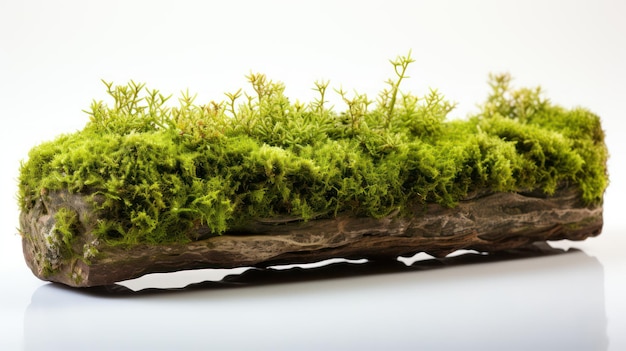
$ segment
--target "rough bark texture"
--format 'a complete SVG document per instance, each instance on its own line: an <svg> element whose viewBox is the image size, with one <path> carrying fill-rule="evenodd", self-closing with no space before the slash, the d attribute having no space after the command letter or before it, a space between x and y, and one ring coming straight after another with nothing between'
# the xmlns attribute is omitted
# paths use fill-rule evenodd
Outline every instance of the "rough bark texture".
<svg viewBox="0 0 626 351"><path fill-rule="evenodd" d="M336 218L301 221L261 221L224 235L183 244L153 245L137 245L130 249L109 246L97 239L91 232L99 219L84 195L62 192L50 193L40 199L32 210L21 214L20 218L23 236L23 249L26 262L36 276L42 279L79 287L106 285L152 273L204 268L229 268L247 266L263 267L268 265L313 262L331 258L368 259L392 259L424 252L441 257L459 249L470 249L487 252L516 248L538 241L567 239L580 240L600 234L603 225L602 206L587 207L582 204L577 188L562 188L551 197L530 193L492 193L486 192L469 197L453 208L446 208L433 204L414 210L410 217L393 214L383 219L361 218L340 215ZM72 208L79 216L78 233L68 249L55 230L55 213L61 207Z"/></svg>

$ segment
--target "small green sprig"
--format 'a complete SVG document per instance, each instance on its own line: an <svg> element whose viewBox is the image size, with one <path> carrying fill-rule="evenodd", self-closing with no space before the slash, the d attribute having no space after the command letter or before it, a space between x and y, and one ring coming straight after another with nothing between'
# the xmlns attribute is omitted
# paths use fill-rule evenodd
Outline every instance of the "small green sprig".
<svg viewBox="0 0 626 351"><path fill-rule="evenodd" d="M406 56L399 56L394 60L390 60L395 72L396 80L390 79L385 82L389 85L389 89L384 89L379 95L380 106L381 106L386 110L384 123L384 127L388 128L391 123L394 116L394 112L398 95L400 91L400 85L403 80L410 77L406 75L409 65L415 61L411 56L411 50Z"/></svg>
<svg viewBox="0 0 626 351"><path fill-rule="evenodd" d="M340 95L343 102L347 105L348 109L344 114L347 118L347 123L349 127L349 131L347 135L354 136L359 134L359 130L363 127L364 120L368 114L368 108L372 103L365 94L355 93L353 98L349 98L347 92L342 89L339 89L335 91Z"/></svg>

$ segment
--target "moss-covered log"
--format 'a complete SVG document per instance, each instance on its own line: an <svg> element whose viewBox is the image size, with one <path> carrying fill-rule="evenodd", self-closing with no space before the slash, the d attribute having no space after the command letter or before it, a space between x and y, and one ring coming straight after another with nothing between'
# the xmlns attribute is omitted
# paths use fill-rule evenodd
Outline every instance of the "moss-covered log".
<svg viewBox="0 0 626 351"><path fill-rule="evenodd" d="M284 86L256 73L248 77L255 92L242 99L241 91L227 95L227 100L197 106L186 92L177 107L168 107L166 96L133 82L123 87L105 83L114 103L93 102L89 122L83 130L62 136L33 148L20 170L19 189L22 234L27 262L39 277L75 285L107 284L149 272L202 267L226 267L316 260L331 257L387 257L424 251L440 255L463 247L492 252L537 240L578 239L600 233L603 194L608 183L606 164L608 154L599 117L584 108L565 109L543 98L539 89L511 89L508 74L491 77L492 91L478 113L466 119L445 119L454 106L434 90L422 97L398 92L411 57L401 57L392 62L397 75L375 102L360 94L351 97L339 90L347 109L339 114L326 106L328 82L316 82L319 98L310 104L292 103L284 94Z"/></svg>

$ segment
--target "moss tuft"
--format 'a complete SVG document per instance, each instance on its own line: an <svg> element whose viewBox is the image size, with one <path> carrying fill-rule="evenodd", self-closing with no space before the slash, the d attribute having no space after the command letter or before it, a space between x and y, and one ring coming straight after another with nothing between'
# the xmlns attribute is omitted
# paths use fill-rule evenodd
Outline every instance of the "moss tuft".
<svg viewBox="0 0 626 351"><path fill-rule="evenodd" d="M78 215L75 211L62 206L55 214L55 219L54 234L58 245L62 246L62 251L68 254L73 253L72 245L77 232L78 220Z"/></svg>

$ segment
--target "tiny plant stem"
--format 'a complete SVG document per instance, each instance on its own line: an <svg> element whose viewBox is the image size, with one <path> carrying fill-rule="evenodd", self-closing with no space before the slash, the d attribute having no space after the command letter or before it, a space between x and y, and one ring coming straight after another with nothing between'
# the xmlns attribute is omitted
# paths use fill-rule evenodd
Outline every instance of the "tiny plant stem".
<svg viewBox="0 0 626 351"><path fill-rule="evenodd" d="M415 62L415 60L411 58L411 50L406 56L400 56L394 60L390 61L394 67L394 71L398 79L394 82L390 82L391 86L390 96L388 108L387 117L385 123L385 128L388 128L390 124L393 117L393 114L399 89L401 83L404 78L409 78L406 75L406 71L410 63Z"/></svg>

